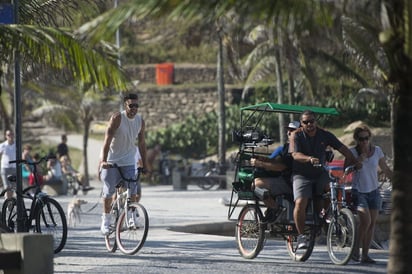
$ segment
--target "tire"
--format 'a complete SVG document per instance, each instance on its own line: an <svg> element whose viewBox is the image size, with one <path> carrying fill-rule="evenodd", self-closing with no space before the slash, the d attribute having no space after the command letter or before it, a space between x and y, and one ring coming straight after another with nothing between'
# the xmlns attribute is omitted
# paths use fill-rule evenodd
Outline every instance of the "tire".
<svg viewBox="0 0 412 274"><path fill-rule="evenodd" d="M336 221L333 217L329 225L327 235L327 250L330 258L334 264L340 265L344 265L348 263L351 259L352 255L354 251L355 243L357 236L356 221L354 216L350 209L344 208L340 210L337 220Z"/></svg>
<svg viewBox="0 0 412 274"><path fill-rule="evenodd" d="M35 217L36 231L40 233L46 234L50 234L53 236L54 244L54 253L56 254L60 252L64 247L67 239L68 228L65 214L60 204L55 200L49 197L44 197L39 199L35 210Z"/></svg>
<svg viewBox="0 0 412 274"><path fill-rule="evenodd" d="M215 184L215 182L211 179L206 178L204 179L198 179L197 186L198 184L198 187L204 190L210 190Z"/></svg>
<svg viewBox="0 0 412 274"><path fill-rule="evenodd" d="M1 223L3 228L5 229L9 232L17 232L17 202L16 198L11 197L13 198L7 198L3 203L1 214Z"/></svg>
<svg viewBox="0 0 412 274"><path fill-rule="evenodd" d="M302 262L307 260L311 255L312 254L315 243L316 233L315 229L316 230L315 226L311 225L307 225L306 227L305 225L305 234L308 240L308 245L306 249L297 249L297 235L298 237L297 231L286 236L286 244L289 256L291 257L293 261L300 261Z"/></svg>
<svg viewBox="0 0 412 274"><path fill-rule="evenodd" d="M244 206L239 215L236 227L235 235L237 246L239 252L242 257L248 259L252 259L258 256L264 245L265 237L265 225L263 225L261 221L263 216L261 211L258 206L253 204L248 205Z"/></svg>
<svg viewBox="0 0 412 274"><path fill-rule="evenodd" d="M149 218L146 210L142 204L136 203L130 203L128 209L138 213L137 226L129 227L127 218L130 213L126 210L121 213L118 220L116 228L116 242L120 250L125 254L132 255L138 252L143 246L145 242L148 233L149 227Z"/></svg>
<svg viewBox="0 0 412 274"><path fill-rule="evenodd" d="M110 226L110 231L108 235L105 235L105 241L106 247L108 251L113 253L117 250L116 235L116 225L119 218L119 212L117 208L117 204L115 203L114 207L112 204L111 214L113 215L111 217L112 223Z"/></svg>

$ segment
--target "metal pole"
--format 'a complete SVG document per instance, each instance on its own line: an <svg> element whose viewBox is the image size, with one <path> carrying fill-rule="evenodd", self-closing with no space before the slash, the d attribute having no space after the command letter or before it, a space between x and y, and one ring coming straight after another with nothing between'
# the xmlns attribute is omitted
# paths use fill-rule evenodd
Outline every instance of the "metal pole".
<svg viewBox="0 0 412 274"><path fill-rule="evenodd" d="M21 102L20 61L19 45L16 45L14 52L14 61L15 71L14 80L15 96L14 100L15 108L15 128L16 156L16 160L20 160L22 156L22 145L21 114L21 108L20 110ZM23 212L24 210L22 194L22 178L21 165L16 163L17 171L16 191L17 209L17 232L24 232L24 216ZM13 0L13 12L14 24L19 24L18 13L18 9L19 5L18 0Z"/></svg>
<svg viewBox="0 0 412 274"><path fill-rule="evenodd" d="M119 27L116 31L116 35L115 37L117 49L118 50L117 55L117 62L119 69L121 66L120 48L120 32ZM123 109L123 102L124 101L120 100L120 105L119 107L121 112ZM117 8L118 4L118 0L115 0L114 3L114 8ZM118 95L121 95L121 91L120 94Z"/></svg>

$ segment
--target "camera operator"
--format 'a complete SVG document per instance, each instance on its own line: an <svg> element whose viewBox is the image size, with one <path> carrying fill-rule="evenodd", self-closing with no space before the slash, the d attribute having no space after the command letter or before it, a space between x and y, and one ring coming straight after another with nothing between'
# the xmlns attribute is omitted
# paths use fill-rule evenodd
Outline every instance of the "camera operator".
<svg viewBox="0 0 412 274"><path fill-rule="evenodd" d="M282 194L292 194L291 179L291 170L293 159L288 152L289 148L289 141L283 145L279 146L269 157L255 157L250 160L252 166L256 167L255 176L255 187L265 188L269 190L271 195L268 195L263 201L267 208L265 215L262 221L270 223L275 221L284 209L276 203L273 197ZM296 121L292 121L286 128L289 139L291 133L299 127L300 123Z"/></svg>

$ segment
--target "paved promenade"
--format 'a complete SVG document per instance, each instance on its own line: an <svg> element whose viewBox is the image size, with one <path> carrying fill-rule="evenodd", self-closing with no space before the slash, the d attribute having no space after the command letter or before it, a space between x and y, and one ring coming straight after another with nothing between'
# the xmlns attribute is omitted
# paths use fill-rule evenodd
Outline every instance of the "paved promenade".
<svg viewBox="0 0 412 274"><path fill-rule="evenodd" d="M293 262L289 256L284 241L267 240L265 246L257 258L250 260L242 258L237 250L234 236L234 223L230 223L227 217L228 209L220 200L230 198L230 190L207 191L201 190L196 186L189 186L187 191L174 191L172 185L153 186L143 185L143 196L141 202L147 209L150 220L150 230L144 247L135 255L125 255L120 252L110 253L106 250L104 239L99 230L102 210L99 197L101 186L100 182L95 180L90 183L97 188L84 196L80 193L79 197L87 200L88 204L83 207L82 221L77 227L69 229L67 244L61 253L57 254L54 259L54 273L160 273L203 273L257 273L261 274L270 273L354 273L358 274L369 273L386 273L386 267L388 260L388 250L371 250L371 257L378 261L376 265L364 265L352 262L344 266L334 265L330 260L325 246L316 246L310 258L305 262ZM90 139L88 145L90 174L95 178L95 174L101 142ZM221 236L210 234L186 233L191 230L196 232L227 230L228 225L233 232L231 236ZM68 145L82 149L82 139L80 135L68 135ZM62 203L64 210L72 197L67 196L57 196L57 200ZM50 135L44 138L55 144L60 141L60 136ZM234 213L233 218L237 218L238 211Z"/></svg>
<svg viewBox="0 0 412 274"><path fill-rule="evenodd" d="M325 245L316 246L311 257L305 262L294 262L290 259L283 241L267 240L265 247L256 259L250 260L242 258L238 253L234 236L221 236L206 234L177 232L179 231L226 230L224 224L232 226L227 218L228 208L220 201L231 194L229 190L207 191L201 190L196 186L189 186L188 191L173 191L172 186L143 186L143 197L141 202L147 209L150 220L150 230L144 247L135 255L125 255L118 251L110 253L106 250L104 239L99 230L102 207L99 203L95 208L88 212L99 201L100 183L94 180L91 184L98 189L89 192L85 197L80 193L79 198L86 199L89 203L83 207L82 221L77 227L69 229L68 241L63 251L54 257L54 273L180 273L321 273L386 273L386 267L388 259L388 252L383 250L371 250L371 257L377 260L377 265L367 265L351 262L345 266L336 266L329 260ZM73 198L64 196L57 197L66 210L67 203Z"/></svg>

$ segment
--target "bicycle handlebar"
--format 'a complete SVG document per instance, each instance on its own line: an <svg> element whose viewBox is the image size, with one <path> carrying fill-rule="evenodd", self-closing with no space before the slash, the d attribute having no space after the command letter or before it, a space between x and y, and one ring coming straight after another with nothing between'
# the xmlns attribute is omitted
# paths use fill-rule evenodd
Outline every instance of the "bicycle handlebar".
<svg viewBox="0 0 412 274"><path fill-rule="evenodd" d="M21 159L9 161L9 164L15 163L18 164L26 164L34 166L35 165L39 164L44 161L48 161L50 159L56 159L56 156L52 155L54 156L46 156L42 157L37 161L29 161L25 159Z"/></svg>
<svg viewBox="0 0 412 274"><path fill-rule="evenodd" d="M344 170L343 176L334 176L330 171L333 169L329 166L327 165L317 164L312 165L315 167L321 167L328 171L329 177L335 179L339 178L343 178L345 177L349 174L355 171L356 171L356 166L354 165L347 166Z"/></svg>

